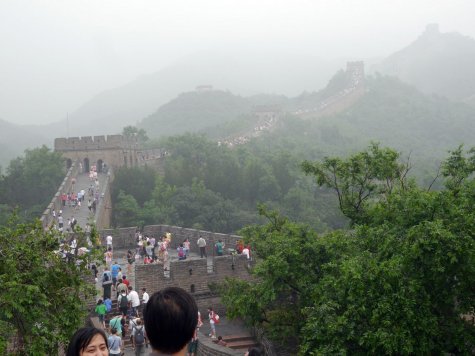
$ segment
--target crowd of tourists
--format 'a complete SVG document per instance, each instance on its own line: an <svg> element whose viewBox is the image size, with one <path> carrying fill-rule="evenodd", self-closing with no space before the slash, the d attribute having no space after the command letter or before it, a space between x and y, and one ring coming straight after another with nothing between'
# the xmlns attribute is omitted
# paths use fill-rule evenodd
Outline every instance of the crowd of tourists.
<svg viewBox="0 0 475 356"><path fill-rule="evenodd" d="M151 355L196 356L198 341L198 330L203 324L194 298L183 289L175 287L169 287L155 293L149 297L143 309L143 319L133 316L126 321L123 314L118 315L110 320L109 327L105 329L89 327L79 329L72 337L67 349L66 356L75 356L96 355L100 356L113 355L122 355L124 350L123 329L131 329L130 337L136 356L143 355L146 348L150 347L152 351ZM263 355L258 348L251 348L244 354L248 356L258 356ZM106 308L101 301L96 310ZM210 320L214 312L209 307ZM220 338L218 344L226 343Z"/></svg>

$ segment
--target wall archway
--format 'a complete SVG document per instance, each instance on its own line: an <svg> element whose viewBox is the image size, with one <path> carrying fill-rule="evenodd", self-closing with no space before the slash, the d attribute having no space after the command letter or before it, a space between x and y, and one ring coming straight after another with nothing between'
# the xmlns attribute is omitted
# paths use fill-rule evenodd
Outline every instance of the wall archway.
<svg viewBox="0 0 475 356"><path fill-rule="evenodd" d="M90 165L89 158L84 158L83 162L84 161L83 165L84 167L84 172L88 173L90 170Z"/></svg>

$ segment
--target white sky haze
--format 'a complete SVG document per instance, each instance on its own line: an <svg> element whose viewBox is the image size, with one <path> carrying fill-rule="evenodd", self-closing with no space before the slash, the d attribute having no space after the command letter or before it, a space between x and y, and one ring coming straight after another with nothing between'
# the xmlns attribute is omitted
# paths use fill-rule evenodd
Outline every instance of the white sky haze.
<svg viewBox="0 0 475 356"><path fill-rule="evenodd" d="M124 84L143 74L155 72L190 54L203 50L240 52L265 51L278 51L324 58L361 58L384 57L413 42L429 23L438 23L442 32L456 31L475 38L475 0L432 1L420 0L326 0L305 1L301 0L241 0L237 1L219 0L132 0L62 0L52 1L0 0L0 118L18 124L54 122L61 119L98 93Z"/></svg>

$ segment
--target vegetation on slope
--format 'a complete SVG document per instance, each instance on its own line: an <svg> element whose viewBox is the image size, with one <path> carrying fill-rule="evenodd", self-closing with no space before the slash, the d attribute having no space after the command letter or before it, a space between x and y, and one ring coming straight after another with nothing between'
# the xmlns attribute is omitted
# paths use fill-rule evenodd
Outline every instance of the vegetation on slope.
<svg viewBox="0 0 475 356"><path fill-rule="evenodd" d="M346 158L327 158L317 162L306 162L303 167L317 182L338 192L343 213L351 220L352 229L320 234L306 225L292 222L276 213L260 210L269 223L244 229L245 242L250 243L256 262L252 272L257 278L252 282L230 279L220 288L228 316L242 318L252 325L260 327L279 344L290 346L301 355L434 354L471 354L475 345L475 326L462 316L473 312L475 272L475 209L474 150L465 155L460 148L455 150L443 164L444 190L428 191L426 187L419 187L405 175L407 166L395 151L374 146Z"/></svg>

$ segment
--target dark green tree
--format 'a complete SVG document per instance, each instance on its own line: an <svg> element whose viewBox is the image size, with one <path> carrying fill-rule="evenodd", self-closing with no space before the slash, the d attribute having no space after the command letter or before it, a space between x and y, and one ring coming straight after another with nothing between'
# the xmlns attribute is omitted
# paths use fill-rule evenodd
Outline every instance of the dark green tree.
<svg viewBox="0 0 475 356"><path fill-rule="evenodd" d="M130 125L123 128L123 130L122 135L129 139L133 138L138 140L140 142L145 143L149 139L146 132L143 128L138 128Z"/></svg>
<svg viewBox="0 0 475 356"><path fill-rule="evenodd" d="M474 151L455 150L445 162L442 171L446 184L445 190L432 191L419 187L405 176L407 165L398 161L396 152L373 145L366 152L358 153L347 159L327 158L321 163L307 162L304 166L309 173L314 174L318 184L325 184L338 191L342 209L351 220L352 230L342 230L319 235L304 225L293 223L275 213L262 211L269 221L267 225L250 227L243 230L246 241L250 242L257 262L253 270L257 282L249 282L228 280L222 288L223 299L232 317L241 316L251 324L261 326L269 335L303 355L350 354L470 354L475 346L475 328L465 317L472 313L475 300L475 212Z"/></svg>
<svg viewBox="0 0 475 356"><path fill-rule="evenodd" d="M0 354L35 355L56 355L61 345L66 345L71 336L84 322L86 314L86 301L95 295L95 285L87 282L83 277L91 273L88 269L88 260L98 257L90 254L81 256L78 250L69 250L65 245L64 250L68 251L69 259L64 259L60 253L60 237L56 232L44 230L39 221L32 224L21 224L13 216L6 225L0 227L0 282L2 286L0 290ZM85 234L77 233L78 246L87 246ZM97 240L92 236L91 241Z"/></svg>
<svg viewBox="0 0 475 356"><path fill-rule="evenodd" d="M27 220L37 218L45 208L58 188L65 174L64 169L63 160L60 153L53 152L45 146L25 151L25 156L12 160L6 170L6 174L1 178L0 201L4 204L6 204L12 208L17 208L21 217Z"/></svg>

